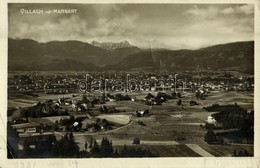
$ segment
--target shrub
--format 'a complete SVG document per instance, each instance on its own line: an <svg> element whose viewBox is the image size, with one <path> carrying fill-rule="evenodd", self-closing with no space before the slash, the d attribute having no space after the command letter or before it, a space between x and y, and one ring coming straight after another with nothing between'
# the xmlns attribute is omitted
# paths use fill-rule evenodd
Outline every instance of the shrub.
<svg viewBox="0 0 260 168"><path fill-rule="evenodd" d="M140 144L140 139L138 138L134 138L133 140L133 144Z"/></svg>

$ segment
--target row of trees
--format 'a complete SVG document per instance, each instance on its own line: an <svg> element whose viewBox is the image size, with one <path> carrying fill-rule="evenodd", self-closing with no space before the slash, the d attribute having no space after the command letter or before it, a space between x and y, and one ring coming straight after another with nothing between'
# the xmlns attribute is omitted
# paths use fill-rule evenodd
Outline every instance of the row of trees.
<svg viewBox="0 0 260 168"><path fill-rule="evenodd" d="M243 109L243 108L236 104L232 105L223 105L213 104L212 106L204 107L207 111L218 111L218 113L212 114L212 116L217 122L218 123L222 124L223 128L225 129L229 129L236 128L240 130L245 135L243 136L248 136L252 137L253 136L254 120L254 111L248 112L247 109Z"/></svg>
<svg viewBox="0 0 260 168"><path fill-rule="evenodd" d="M70 133L66 133L58 142L54 144L53 149L53 155L56 157L68 157L72 158L74 157L78 157L80 152L79 153L79 148L77 144L76 145L75 140L72 132Z"/></svg>
<svg viewBox="0 0 260 168"><path fill-rule="evenodd" d="M72 132L70 133L66 133L61 139L57 141L55 136L54 135L50 135L42 137L43 135L38 137L34 137L34 138L30 137L26 138L23 144L23 150L21 154L21 157L26 158L49 158L56 157L75 158L80 156L79 148L74 139L73 133Z"/></svg>
<svg viewBox="0 0 260 168"><path fill-rule="evenodd" d="M87 155L90 157L153 157L157 156L155 155L150 151L139 148L136 149L135 147L129 149L125 144L123 148L114 150L112 145L112 141L109 141L107 138L103 137L100 146L95 140L92 145L89 145L92 147L89 154ZM133 144L140 144L140 139L136 138L133 140Z"/></svg>
<svg viewBox="0 0 260 168"><path fill-rule="evenodd" d="M40 102L35 105L31 107L28 107L24 108L14 111L9 111L9 115L11 115L15 112L18 112L19 114L18 118L17 116L13 117L13 120L20 120L23 118L27 119L28 117L37 118L41 117L56 116L60 116L69 115L69 113L67 109L64 109L60 107L58 103L54 104L52 102L48 102L42 103Z"/></svg>
<svg viewBox="0 0 260 168"><path fill-rule="evenodd" d="M158 99L162 99L166 100L173 99L181 98L182 97L180 92L176 93L177 92L174 92L171 94L170 95L166 93L162 92L158 92L156 96L155 96L150 93L149 92L145 98L146 99L153 99L157 100Z"/></svg>
<svg viewBox="0 0 260 168"><path fill-rule="evenodd" d="M60 121L58 123L59 125L64 126L66 127L66 131L80 131L82 127L82 122L84 118L79 117L75 118L76 117L72 115L68 118L60 119ZM54 123L57 124L57 121Z"/></svg>
<svg viewBox="0 0 260 168"><path fill-rule="evenodd" d="M208 143L209 144L223 144L224 142L224 141L223 137L216 135L212 129L209 129L204 137L204 141Z"/></svg>
<svg viewBox="0 0 260 168"><path fill-rule="evenodd" d="M249 154L247 150L243 149L238 149L240 150L235 150L233 151L233 155L231 156L236 157L249 157L253 156Z"/></svg>
<svg viewBox="0 0 260 168"><path fill-rule="evenodd" d="M9 120L7 123L7 134L8 132L7 141L8 157L9 158L17 158L19 153L18 151L19 137L15 130L12 128L11 123Z"/></svg>
<svg viewBox="0 0 260 168"><path fill-rule="evenodd" d="M38 136L28 137L24 139L23 145L23 149L20 153L18 149L19 140L19 136L11 126L10 122L8 125L8 158L20 158L18 157L25 158L77 158L100 157L156 157L153 153L146 149L137 148L134 146L129 149L126 145L122 148L114 149L112 142L105 137L104 137L99 145L96 140L91 139L91 143L85 142L85 150L81 152L75 140L72 132L67 133L58 140L56 138L53 134L47 135L41 134ZM140 139L136 137L133 141L133 144L140 144Z"/></svg>
<svg viewBox="0 0 260 168"><path fill-rule="evenodd" d="M22 157L28 158L28 157L32 158L37 157L35 158L42 157L50 157L52 156L53 148L53 144L57 143L56 142L56 139L54 135L48 135L46 138L46 136L44 137L40 136L36 138L30 137L25 139L24 143L23 144L23 150Z"/></svg>
<svg viewBox="0 0 260 168"><path fill-rule="evenodd" d="M213 104L210 106L204 107L202 108L209 112L215 112L228 111L233 110L231 111L243 110L237 103L229 105L220 105L217 103Z"/></svg>
<svg viewBox="0 0 260 168"><path fill-rule="evenodd" d="M118 113L121 111L115 108L116 107L111 107L109 108L104 105L105 106L100 107L99 110L101 113Z"/></svg>
<svg viewBox="0 0 260 168"><path fill-rule="evenodd" d="M252 143L254 138L254 111L249 112L236 104L232 105L225 105L213 104L212 106L204 107L207 111L220 111L217 113L212 114L212 116L216 121L218 126L217 127L213 124L206 123L205 128L208 129L208 130L205 136L205 141L210 144L211 143L218 143L223 144L224 140L223 138L232 139L233 142L237 142L242 143L244 139L247 140L247 143ZM229 131L224 132L215 134L213 130L214 129L219 128L219 124L224 129ZM228 129L230 129L236 129L232 131Z"/></svg>
<svg viewBox="0 0 260 168"><path fill-rule="evenodd" d="M130 96L126 94L126 95L121 94L117 94L113 96L114 95L107 94L107 97L111 99L113 99L117 101L130 101L131 99L131 97Z"/></svg>
<svg viewBox="0 0 260 168"><path fill-rule="evenodd" d="M156 105L161 105L162 103L167 101L168 100L180 98L182 97L179 91L178 93L174 92L171 94L170 95L166 93L160 92L158 92L156 96L155 96L150 93L149 92L145 98L146 102L144 103L147 105L155 104Z"/></svg>
<svg viewBox="0 0 260 168"><path fill-rule="evenodd" d="M112 129L112 124L107 121L106 119L102 119L102 120L99 118L98 117L94 123L87 123L86 128L87 131L91 129L94 131L100 131L102 129L107 130Z"/></svg>

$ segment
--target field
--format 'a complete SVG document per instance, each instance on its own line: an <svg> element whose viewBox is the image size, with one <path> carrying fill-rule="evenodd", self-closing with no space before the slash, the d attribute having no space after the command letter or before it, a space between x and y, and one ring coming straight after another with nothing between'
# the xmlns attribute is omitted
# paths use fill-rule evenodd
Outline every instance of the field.
<svg viewBox="0 0 260 168"><path fill-rule="evenodd" d="M31 106L35 103L36 103L36 101L25 99L10 99L12 100L8 100L8 107L23 107L21 108Z"/></svg>
<svg viewBox="0 0 260 168"><path fill-rule="evenodd" d="M119 124L125 125L129 123L130 121L130 116L128 115L121 115L117 114L119 115L99 115L98 118L102 119L106 119L108 121Z"/></svg>
<svg viewBox="0 0 260 168"><path fill-rule="evenodd" d="M221 157L225 156L229 157L232 156L234 150L238 150L245 149L252 155L253 155L253 146L251 145L242 145L244 146L238 145L211 145L203 144L205 145L201 145L201 147L216 157Z"/></svg>
<svg viewBox="0 0 260 168"><path fill-rule="evenodd" d="M155 141L163 143L161 150L166 148L173 151L183 148L175 145L166 146L165 141L170 141L182 145L191 144L188 148L199 156L203 155L208 156L230 156L233 154L233 150L240 149L241 146L226 145L209 145L204 142L204 136L206 133L206 129L202 129L200 125L205 123L206 118L216 112L207 112L202 108L213 104L219 102L219 104L234 104L234 102L249 110L253 110L253 94L249 93L221 92L213 92L208 95L205 100L195 100L200 104L196 106L189 106L188 102L195 99L187 97L184 100L184 109L176 105L176 100L171 100L160 106L152 106L151 115L148 117L133 118L130 126L120 129L115 132L99 135L94 135L93 137L100 140L104 135L119 145L127 144L130 145L132 140L136 137L140 138L142 144L142 141ZM135 102L116 102L120 106L127 107L127 109L131 108L133 111L138 109L139 110L149 109L151 107ZM172 153L162 154L162 156L180 156L185 157L185 154L177 154L173 152ZM241 145L245 148L252 154L253 152L253 146L247 146ZM147 148L153 148L153 151L156 151L155 143L144 146ZM142 121L145 125L145 126L139 124L138 121ZM184 139L180 141L176 141L178 137ZM203 152L198 152L203 149ZM197 146L191 145L196 144Z"/></svg>
<svg viewBox="0 0 260 168"><path fill-rule="evenodd" d="M189 148L185 145L173 145L169 146L161 145L139 145L137 146L130 146L127 148L140 148L152 151L152 153L156 155L156 156L163 157L199 157L201 156ZM123 147L119 147L115 148L120 150Z"/></svg>
<svg viewBox="0 0 260 168"><path fill-rule="evenodd" d="M194 98L193 94L189 93L183 94L183 107L177 105L177 99L169 100L161 105L155 105L151 107L140 102L127 101L111 102L107 102L105 104L108 108L113 107L120 110L120 113L108 114L100 114L99 109L102 105L96 105L93 110L98 116L91 119L85 119L82 123L85 128L87 123L95 122L96 118L105 119L108 121L118 125L111 130L91 133L89 132L75 132L74 134L75 140L78 144L81 150L84 150L84 145L86 141L90 143L90 139L96 139L99 144L102 138L106 137L113 142L114 149L119 149L126 144L128 146L132 148L140 147L144 149L149 149L155 154L161 157L195 157L204 156L208 157L231 156L234 150L245 149L251 154L253 154L253 145L209 145L204 142L204 137L207 131L206 129L201 128L208 116L209 116L216 112L207 112L202 108L217 103L221 105L228 104L232 104L236 103L242 107L250 110L254 110L253 93L237 92L211 92L206 98L206 100L198 100ZM12 99L8 100L8 106L17 106L24 107L29 106L38 101L44 101L47 99L51 99L56 100L61 97L68 97L73 95L42 95L36 98ZM55 117L49 117L30 119L31 123L46 123L44 124L52 123L63 118L67 118L70 116L59 116ZM141 117L131 116L138 110L144 110L149 108L151 116ZM133 97L137 97L141 99L145 97L144 93L134 93L129 95ZM134 138L138 137L141 141L141 144L136 146L132 144ZM195 100L200 104L195 106L190 106L188 102L192 100ZM56 133L59 138L65 133L62 132ZM72 98L72 99L79 100L81 96ZM81 114L81 116L86 116L86 114Z"/></svg>

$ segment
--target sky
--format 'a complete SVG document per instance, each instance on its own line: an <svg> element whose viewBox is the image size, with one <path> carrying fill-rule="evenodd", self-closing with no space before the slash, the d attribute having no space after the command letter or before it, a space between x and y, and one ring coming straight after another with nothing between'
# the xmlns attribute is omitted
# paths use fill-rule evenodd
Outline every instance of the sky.
<svg viewBox="0 0 260 168"><path fill-rule="evenodd" d="M240 41L249 41L254 40L254 5L250 4L9 4L8 9L8 34L9 38L32 39L39 42L58 41L76 40L90 43L91 41L106 42L118 42L127 40L133 45L143 48L191 49L196 49L212 45ZM58 9L77 9L77 13L65 14L22 14L20 9L30 10L39 9L44 11Z"/></svg>

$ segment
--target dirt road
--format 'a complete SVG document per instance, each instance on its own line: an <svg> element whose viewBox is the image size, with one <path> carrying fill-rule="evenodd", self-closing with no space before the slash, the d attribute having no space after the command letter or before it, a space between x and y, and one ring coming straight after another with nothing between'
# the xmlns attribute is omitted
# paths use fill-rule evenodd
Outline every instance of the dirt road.
<svg viewBox="0 0 260 168"><path fill-rule="evenodd" d="M206 151L198 145L196 144L186 144L187 148L188 147L195 152L203 157L214 157L214 156Z"/></svg>

